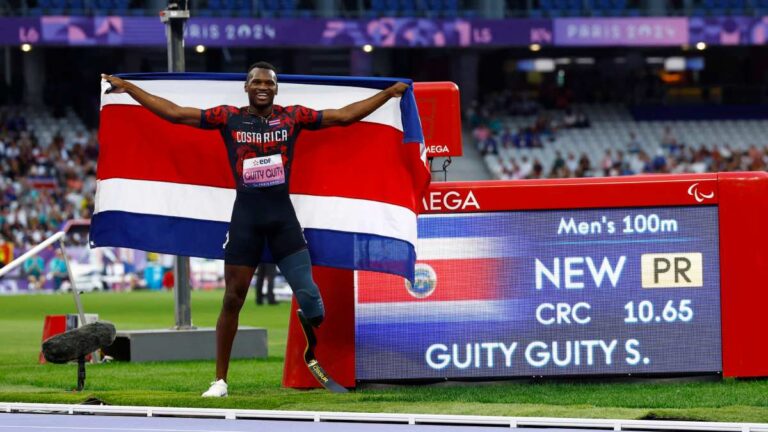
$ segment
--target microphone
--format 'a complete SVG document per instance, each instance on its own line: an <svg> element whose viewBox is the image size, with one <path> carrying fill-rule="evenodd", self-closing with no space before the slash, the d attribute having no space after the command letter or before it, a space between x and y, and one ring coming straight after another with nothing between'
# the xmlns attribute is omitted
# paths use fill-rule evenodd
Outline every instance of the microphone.
<svg viewBox="0 0 768 432"><path fill-rule="evenodd" d="M114 341L116 337L116 331L115 327L112 323L105 321L97 321L49 338L43 342L42 348L43 354L46 360L52 363L66 363L74 360L78 360L93 352L105 347L110 346Z"/></svg>

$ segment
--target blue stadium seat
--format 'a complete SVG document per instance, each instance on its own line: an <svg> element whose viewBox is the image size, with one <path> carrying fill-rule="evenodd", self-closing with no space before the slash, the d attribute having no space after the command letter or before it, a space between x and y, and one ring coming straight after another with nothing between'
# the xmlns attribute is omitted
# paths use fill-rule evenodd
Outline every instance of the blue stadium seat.
<svg viewBox="0 0 768 432"><path fill-rule="evenodd" d="M365 9L365 13L367 17L377 17L383 14L386 9L385 5L384 0L371 0L369 7Z"/></svg>
<svg viewBox="0 0 768 432"><path fill-rule="evenodd" d="M363 8L365 9L367 13L369 13L373 15L377 14L385 9L384 2L384 0L370 0L368 6Z"/></svg>
<svg viewBox="0 0 768 432"><path fill-rule="evenodd" d="M127 15L127 12L130 6L130 0L115 0L113 6L112 10L113 14L121 16Z"/></svg>
<svg viewBox="0 0 768 432"><path fill-rule="evenodd" d="M399 4L399 8L398 15L405 17L414 17L418 15L417 10L423 13L424 9L418 8L415 0L400 0Z"/></svg>
<svg viewBox="0 0 768 432"><path fill-rule="evenodd" d="M443 0L443 15L446 17L452 17L452 18L457 16L459 11L459 4L458 0Z"/></svg>
<svg viewBox="0 0 768 432"><path fill-rule="evenodd" d="M259 0L258 5L259 10L262 12L275 12L279 9L279 5L278 0Z"/></svg>
<svg viewBox="0 0 768 432"><path fill-rule="evenodd" d="M743 0L703 0L700 5L705 15L715 16L734 15L743 15L747 9L747 3Z"/></svg>
<svg viewBox="0 0 768 432"><path fill-rule="evenodd" d="M297 12L298 2L295 0L281 0L281 9L280 16L288 18L292 18L297 16Z"/></svg>
<svg viewBox="0 0 768 432"><path fill-rule="evenodd" d="M268 17L276 16L285 17L295 17L298 4L297 0L259 0L258 6L257 6L261 16ZM243 6L236 8L241 11L246 10L250 10L250 6L244 5Z"/></svg>
<svg viewBox="0 0 768 432"><path fill-rule="evenodd" d="M581 0L539 0L539 9L547 16L579 16L583 15L583 5Z"/></svg>
<svg viewBox="0 0 768 432"><path fill-rule="evenodd" d="M47 14L54 15L63 15L66 8L67 7L66 0L50 0L48 3Z"/></svg>
<svg viewBox="0 0 768 432"><path fill-rule="evenodd" d="M221 14L223 7L222 0L208 0L206 10L210 15L207 16L217 16Z"/></svg>
<svg viewBox="0 0 768 432"><path fill-rule="evenodd" d="M92 9L93 7L95 13L100 13L98 12L104 13L111 8L111 1L109 0L92 0Z"/></svg>
<svg viewBox="0 0 768 432"><path fill-rule="evenodd" d="M768 0L752 0L752 4L753 12L754 15L768 15Z"/></svg>
<svg viewBox="0 0 768 432"><path fill-rule="evenodd" d="M582 11L583 5L581 0L560 0L561 9L569 16L579 16L583 15Z"/></svg>
<svg viewBox="0 0 768 432"><path fill-rule="evenodd" d="M67 14L79 16L85 14L85 4L84 0L67 0L66 2Z"/></svg>

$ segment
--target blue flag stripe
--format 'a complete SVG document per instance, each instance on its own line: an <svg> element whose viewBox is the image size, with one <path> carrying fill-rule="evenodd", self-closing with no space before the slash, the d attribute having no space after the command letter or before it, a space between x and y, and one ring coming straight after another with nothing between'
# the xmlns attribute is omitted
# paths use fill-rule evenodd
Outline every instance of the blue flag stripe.
<svg viewBox="0 0 768 432"><path fill-rule="evenodd" d="M223 247L229 223L116 211L98 212L93 216L90 235L91 247L102 247L106 246L125 247L154 252L217 259L224 259ZM313 264L339 268L385 272L413 280L415 253L414 247L406 241L383 236L318 229L304 229L304 235L309 245ZM272 261L266 249L262 261Z"/></svg>

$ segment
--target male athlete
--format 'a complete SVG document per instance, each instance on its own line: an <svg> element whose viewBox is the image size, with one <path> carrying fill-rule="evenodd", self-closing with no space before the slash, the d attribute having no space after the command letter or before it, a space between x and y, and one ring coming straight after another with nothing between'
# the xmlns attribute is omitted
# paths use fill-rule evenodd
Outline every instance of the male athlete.
<svg viewBox="0 0 768 432"><path fill-rule="evenodd" d="M202 397L222 397L228 394L227 374L233 341L238 327L239 314L266 242L275 261L288 282L304 315L312 326L317 326L324 320L324 307L318 288L312 278L310 258L304 237L289 196L288 185L295 142L300 130L349 125L367 116L393 97L401 97L407 88L407 84L397 83L369 98L338 109L313 110L302 106L279 106L272 103L279 90L274 65L260 61L249 68L244 88L249 100L248 107L220 106L205 110L179 106L167 100L148 93L131 83L110 75L101 76L112 85L114 93L125 92L150 111L171 122L207 129L219 129L227 148L231 168L236 181L237 191L227 239L222 239L225 250L225 293L217 327L216 379Z"/></svg>

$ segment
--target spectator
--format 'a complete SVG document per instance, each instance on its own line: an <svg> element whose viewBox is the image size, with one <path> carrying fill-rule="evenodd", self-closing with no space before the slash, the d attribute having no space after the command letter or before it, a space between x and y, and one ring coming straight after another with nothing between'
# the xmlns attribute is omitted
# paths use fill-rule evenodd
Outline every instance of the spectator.
<svg viewBox="0 0 768 432"><path fill-rule="evenodd" d="M533 162L533 168L531 173L528 178L542 178L543 172L543 166L541 162L537 157Z"/></svg>
<svg viewBox="0 0 768 432"><path fill-rule="evenodd" d="M611 176L610 171L614 164L613 158L610 149L606 149L603 158L601 162L601 167L603 171L603 176Z"/></svg>
<svg viewBox="0 0 768 432"><path fill-rule="evenodd" d="M12 242L8 241L5 233L0 233L0 267L4 266L11 262L14 258L14 247Z"/></svg>
<svg viewBox="0 0 768 432"><path fill-rule="evenodd" d="M661 173L666 172L667 168L667 161L663 151L660 147L656 152L651 165L654 173L655 172Z"/></svg>
<svg viewBox="0 0 768 432"><path fill-rule="evenodd" d="M578 166L576 173L576 177L585 177L591 175L591 163L586 153L582 153L579 159Z"/></svg>
<svg viewBox="0 0 768 432"><path fill-rule="evenodd" d="M635 131L629 131L629 140L627 144L627 151L632 154L639 153L642 148L641 142L637 139Z"/></svg>
<svg viewBox="0 0 768 432"><path fill-rule="evenodd" d="M566 163L560 151L556 151L555 153L555 157L552 168L552 173L560 171L565 165Z"/></svg>
<svg viewBox="0 0 768 432"><path fill-rule="evenodd" d="M575 127L578 119L575 113L569 108L565 110L565 114L563 118L563 123L564 127L568 128L572 128Z"/></svg>
<svg viewBox="0 0 768 432"><path fill-rule="evenodd" d="M673 133L670 126L665 126L661 139L661 145L665 148L669 148L677 145L677 139Z"/></svg>
<svg viewBox="0 0 768 432"><path fill-rule="evenodd" d="M519 140L516 136L516 134L513 134L508 126L504 128L504 132L501 136L501 144L503 148L507 149L512 148L515 144L516 139ZM519 147L519 145L516 146Z"/></svg>
<svg viewBox="0 0 768 432"><path fill-rule="evenodd" d="M533 164L527 156L522 156L517 178L528 178L533 172Z"/></svg>
<svg viewBox="0 0 768 432"><path fill-rule="evenodd" d="M162 287L169 291L173 289L175 283L174 274L172 270L166 270L163 276L162 281Z"/></svg>
<svg viewBox="0 0 768 432"><path fill-rule="evenodd" d="M580 112L576 114L576 122L575 127L578 128L588 128L592 125L588 117L585 113L581 112Z"/></svg>
<svg viewBox="0 0 768 432"><path fill-rule="evenodd" d="M575 156L572 152L569 152L567 158L566 163L566 167L568 171L568 172L572 174L577 172L579 165L579 163Z"/></svg>
<svg viewBox="0 0 768 432"><path fill-rule="evenodd" d="M476 141L481 143L488 139L491 135L491 131L485 124L481 124L476 127L473 131L472 135Z"/></svg>
<svg viewBox="0 0 768 432"><path fill-rule="evenodd" d="M22 265L24 274L27 276L29 290L32 291L42 289L45 279L43 272L44 272L44 259L38 255L36 255L26 259Z"/></svg>
<svg viewBox="0 0 768 432"><path fill-rule="evenodd" d="M56 249L54 258L52 258L48 265L49 278L52 278L54 285L54 292L59 290L64 280L68 279L67 266L62 253L60 249Z"/></svg>
<svg viewBox="0 0 768 432"><path fill-rule="evenodd" d="M493 136L490 136L482 142L481 153L484 156L489 154L498 155L498 144L496 140Z"/></svg>

